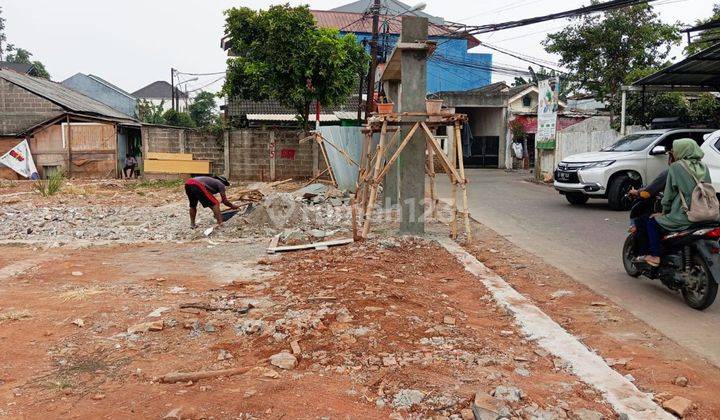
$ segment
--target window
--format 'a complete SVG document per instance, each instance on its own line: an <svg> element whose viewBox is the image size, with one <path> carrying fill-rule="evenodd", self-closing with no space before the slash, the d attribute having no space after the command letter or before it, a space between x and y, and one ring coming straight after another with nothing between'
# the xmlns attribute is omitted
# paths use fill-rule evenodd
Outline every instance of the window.
<svg viewBox="0 0 720 420"><path fill-rule="evenodd" d="M522 103L524 107L530 107L532 102L532 99L530 95L528 94L526 94L522 99Z"/></svg>

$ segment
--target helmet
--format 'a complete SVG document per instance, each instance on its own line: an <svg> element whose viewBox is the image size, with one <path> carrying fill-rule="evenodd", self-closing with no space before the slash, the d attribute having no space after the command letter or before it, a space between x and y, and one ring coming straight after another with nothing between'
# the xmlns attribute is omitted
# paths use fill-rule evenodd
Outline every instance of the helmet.
<svg viewBox="0 0 720 420"><path fill-rule="evenodd" d="M220 176L214 176L214 178L220 181L226 186L230 186L230 184L226 177Z"/></svg>

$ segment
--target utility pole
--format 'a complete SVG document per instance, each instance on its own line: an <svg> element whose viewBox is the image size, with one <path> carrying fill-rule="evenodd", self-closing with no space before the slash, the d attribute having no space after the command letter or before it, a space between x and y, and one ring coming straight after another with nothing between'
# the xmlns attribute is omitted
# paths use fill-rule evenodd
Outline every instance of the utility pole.
<svg viewBox="0 0 720 420"><path fill-rule="evenodd" d="M370 43L371 64L369 73L367 90L366 111L365 121L369 117L370 113L374 111L375 75L377 65L378 43L379 19L381 4L381 0L374 0L372 11L373 18L372 23L372 37Z"/></svg>
<svg viewBox="0 0 720 420"><path fill-rule="evenodd" d="M175 69L171 67L171 109L175 110L175 88L174 79Z"/></svg>

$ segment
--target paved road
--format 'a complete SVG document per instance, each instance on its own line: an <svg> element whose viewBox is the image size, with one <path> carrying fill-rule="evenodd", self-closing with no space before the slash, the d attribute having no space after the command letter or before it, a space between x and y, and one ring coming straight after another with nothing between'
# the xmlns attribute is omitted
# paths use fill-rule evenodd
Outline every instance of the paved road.
<svg viewBox="0 0 720 420"><path fill-rule="evenodd" d="M475 219L506 237L515 244L541 257L546 261L623 307L673 340L705 357L716 366L720 366L720 299L705 312L698 312L686 306L679 295L664 288L659 282L628 277L623 270L620 254L628 223L627 212L610 211L605 200L597 200L580 207L571 206L551 188L525 181L529 176L528 172L507 173L502 170L467 170L471 214ZM449 197L450 187L445 178L437 177L439 197Z"/></svg>

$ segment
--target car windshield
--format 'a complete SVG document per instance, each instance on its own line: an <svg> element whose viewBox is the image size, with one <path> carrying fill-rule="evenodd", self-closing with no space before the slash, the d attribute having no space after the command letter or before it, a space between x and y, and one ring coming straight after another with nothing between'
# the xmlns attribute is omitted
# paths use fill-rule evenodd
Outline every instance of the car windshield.
<svg viewBox="0 0 720 420"><path fill-rule="evenodd" d="M601 150L606 152L615 151L623 152L628 151L640 151L646 148L661 135L657 133L637 133L624 136L612 145Z"/></svg>

